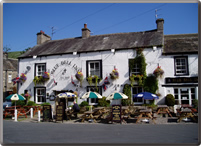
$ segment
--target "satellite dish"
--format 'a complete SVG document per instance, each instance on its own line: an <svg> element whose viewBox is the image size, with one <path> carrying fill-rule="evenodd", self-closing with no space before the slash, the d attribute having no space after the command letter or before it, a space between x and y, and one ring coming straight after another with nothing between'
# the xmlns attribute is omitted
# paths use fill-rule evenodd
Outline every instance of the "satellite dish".
<svg viewBox="0 0 201 146"><path fill-rule="evenodd" d="M25 68L29 71L31 68L32 67L28 66Z"/></svg>

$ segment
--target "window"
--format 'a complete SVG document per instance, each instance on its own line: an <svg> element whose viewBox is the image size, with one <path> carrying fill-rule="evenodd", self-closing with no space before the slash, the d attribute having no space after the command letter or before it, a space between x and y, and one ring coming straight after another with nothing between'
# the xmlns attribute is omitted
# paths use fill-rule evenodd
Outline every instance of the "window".
<svg viewBox="0 0 201 146"><path fill-rule="evenodd" d="M35 88L35 102L38 104L42 104L40 103L46 102L46 88L40 87L42 88Z"/></svg>
<svg viewBox="0 0 201 146"><path fill-rule="evenodd" d="M95 75L102 78L102 60L98 60L94 61L87 61L87 66L86 64L87 68L87 76L94 76Z"/></svg>
<svg viewBox="0 0 201 146"><path fill-rule="evenodd" d="M193 99L195 99L195 89L194 87L192 88L174 88L174 94L175 100L175 104L190 104L191 106Z"/></svg>
<svg viewBox="0 0 201 146"><path fill-rule="evenodd" d="M188 58L186 57L175 57L175 75L188 75Z"/></svg>
<svg viewBox="0 0 201 146"><path fill-rule="evenodd" d="M89 92L90 91L100 93L98 94L102 95L102 87L100 86L94 87L96 86L87 86L87 92ZM100 99L97 98L88 98L87 101L89 104L90 105L97 105L98 104L98 100Z"/></svg>
<svg viewBox="0 0 201 146"><path fill-rule="evenodd" d="M130 87L132 88L132 95L134 104L143 104L144 103L144 99L142 98L134 98L134 94L135 95L139 93L143 92L143 88L141 87L136 87L138 86L134 87Z"/></svg>
<svg viewBox="0 0 201 146"><path fill-rule="evenodd" d="M140 73L140 69L139 64L134 64L134 66L131 70L130 75L134 74L135 75L139 75Z"/></svg>
<svg viewBox="0 0 201 146"><path fill-rule="evenodd" d="M8 83L12 83L12 74L9 74L8 77Z"/></svg>
<svg viewBox="0 0 201 146"><path fill-rule="evenodd" d="M43 74L46 70L46 64L45 63L41 63L39 64L35 64L35 76L42 76Z"/></svg>

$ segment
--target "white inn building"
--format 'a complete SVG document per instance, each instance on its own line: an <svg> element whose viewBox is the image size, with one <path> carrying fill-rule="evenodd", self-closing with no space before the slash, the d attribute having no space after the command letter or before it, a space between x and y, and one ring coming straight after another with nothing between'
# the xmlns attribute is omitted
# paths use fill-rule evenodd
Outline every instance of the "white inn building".
<svg viewBox="0 0 201 146"><path fill-rule="evenodd" d="M149 31L97 35L91 36L86 24L82 30L82 36L80 37L57 40L51 40L51 38L42 31L37 34L37 45L32 48L24 54L19 57L19 75L22 73L26 73L27 79L25 82L19 84L18 89L18 94L20 94L28 92L31 96L30 100L38 104L49 102L53 107L60 99L56 99L56 95L62 92L70 91L72 92L76 91L78 94L78 104L84 100L79 98L87 91L97 91L103 96L107 97L111 93L116 91L123 92L125 85L130 88L131 102L136 105L140 105L149 102L142 100L136 100L133 96L138 93L145 91L144 86L139 84L138 80L131 86L130 76L133 74L138 75L142 75L142 66L138 63L131 64L132 60L138 56L138 50L141 50L146 62L146 66L143 79L146 73L147 78L151 74L152 74L159 65L164 72L162 77L158 78L158 88L155 93L159 95L160 93L159 99L155 100L155 104L165 104L165 96L168 94L172 94L175 98L176 104L192 104L192 99L198 99L198 34L188 34L164 35L163 30L164 20L161 19L156 20L157 28ZM42 76L44 72L48 72L50 75L50 79L44 83L35 85L33 81L35 76ZM87 79L90 75L94 76L95 75L101 78L97 84L98 85L88 83ZM82 71L84 79L81 87L79 82L75 77L76 71ZM119 79L111 79L110 74L115 68L119 71ZM97 100L90 100L89 98L88 102L93 105L97 104ZM104 86L104 81L107 76L110 83ZM69 104L71 105L73 100L69 100Z"/></svg>

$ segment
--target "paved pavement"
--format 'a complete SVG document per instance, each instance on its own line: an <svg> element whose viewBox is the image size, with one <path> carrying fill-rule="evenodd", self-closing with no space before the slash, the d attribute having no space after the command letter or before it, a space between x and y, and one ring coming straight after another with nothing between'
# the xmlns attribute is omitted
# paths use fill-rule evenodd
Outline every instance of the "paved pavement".
<svg viewBox="0 0 201 146"><path fill-rule="evenodd" d="M109 144L113 143L120 144L176 144L182 143L189 144L198 144L198 123L185 123L175 124L177 123L169 124L111 124L89 123L71 123L63 122L65 123L57 122L59 123L49 122L37 122L37 119L30 121L23 120L22 122L16 122L9 120L3 120L3 143L7 144L18 143L23 143L21 144L30 143L32 144L37 143L41 144L46 143L57 144L55 143L80 144L88 143Z"/></svg>

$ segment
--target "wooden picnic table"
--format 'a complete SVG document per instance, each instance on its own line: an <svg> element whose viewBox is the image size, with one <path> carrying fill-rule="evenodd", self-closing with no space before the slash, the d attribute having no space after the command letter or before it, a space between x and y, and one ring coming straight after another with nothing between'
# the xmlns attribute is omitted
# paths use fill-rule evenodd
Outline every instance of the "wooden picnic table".
<svg viewBox="0 0 201 146"><path fill-rule="evenodd" d="M160 114L169 114L170 117L172 117L172 116L169 110L167 105L158 105L157 110L157 112L155 113Z"/></svg>
<svg viewBox="0 0 201 146"><path fill-rule="evenodd" d="M67 118L67 119L71 120L73 116L73 114L76 119L77 117L77 113L79 112L76 112L72 109L66 109L65 111Z"/></svg>
<svg viewBox="0 0 201 146"><path fill-rule="evenodd" d="M84 122L86 120L93 119L95 123L96 121L93 115L94 113L94 111L88 111L84 112L84 113L81 117L82 121L80 122Z"/></svg>
<svg viewBox="0 0 201 146"><path fill-rule="evenodd" d="M192 110L187 108L186 108L180 111L178 109L179 114L178 118L178 122L180 122L182 119L187 118L192 118L196 123L197 121L192 113Z"/></svg>
<svg viewBox="0 0 201 146"><path fill-rule="evenodd" d="M140 110L139 113L140 113L138 117L137 118L136 124L137 123L138 123L140 119L143 119L141 118L146 119L152 119L155 124L155 121L153 117L152 116L152 110L151 109L147 109L145 110Z"/></svg>
<svg viewBox="0 0 201 146"><path fill-rule="evenodd" d="M3 115L5 116L5 118L9 115L13 116L14 118L15 114L15 107L8 107L10 108L5 108L4 113L3 111ZM20 116L25 116L27 119L27 116L25 110L22 108L16 108L17 112L17 118Z"/></svg>

